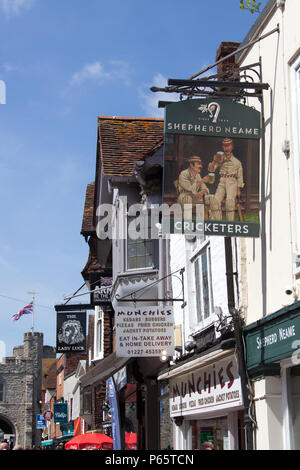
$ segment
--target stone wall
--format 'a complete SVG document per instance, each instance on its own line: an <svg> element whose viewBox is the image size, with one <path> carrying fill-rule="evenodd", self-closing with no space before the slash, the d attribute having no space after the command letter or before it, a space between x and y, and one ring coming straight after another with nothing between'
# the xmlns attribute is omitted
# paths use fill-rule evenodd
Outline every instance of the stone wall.
<svg viewBox="0 0 300 470"><path fill-rule="evenodd" d="M169 449L173 449L173 421L170 416L169 397L169 386L167 382L160 383L161 402L160 400L160 445L162 450Z"/></svg>
<svg viewBox="0 0 300 470"><path fill-rule="evenodd" d="M2 423L6 423L10 426L15 437L15 443L24 447L31 447L34 445L40 445L40 438L41 432L36 429L36 415L40 412L39 405L41 398L41 365L43 350L43 333L24 333L24 345L14 348L13 357L6 357L0 365L0 380L4 386L4 399L0 404L0 428Z"/></svg>

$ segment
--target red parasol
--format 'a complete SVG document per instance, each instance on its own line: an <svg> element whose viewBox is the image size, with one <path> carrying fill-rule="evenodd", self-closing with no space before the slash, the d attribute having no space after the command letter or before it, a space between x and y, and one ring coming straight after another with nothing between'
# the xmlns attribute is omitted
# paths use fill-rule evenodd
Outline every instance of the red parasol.
<svg viewBox="0 0 300 470"><path fill-rule="evenodd" d="M97 433L89 433L77 436L72 439L65 444L65 450L79 450L84 449L88 450L109 449L113 449L113 439L105 434Z"/></svg>
<svg viewBox="0 0 300 470"><path fill-rule="evenodd" d="M125 433L125 448L128 449L137 449L137 437L136 433Z"/></svg>

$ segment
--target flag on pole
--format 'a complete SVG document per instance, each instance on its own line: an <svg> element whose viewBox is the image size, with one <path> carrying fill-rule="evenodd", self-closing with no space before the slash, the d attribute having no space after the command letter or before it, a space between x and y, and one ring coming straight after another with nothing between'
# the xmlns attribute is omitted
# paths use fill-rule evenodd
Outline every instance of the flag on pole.
<svg viewBox="0 0 300 470"><path fill-rule="evenodd" d="M26 306L20 310L15 314L12 317L12 321L16 321L20 319L22 315L33 314L33 301Z"/></svg>

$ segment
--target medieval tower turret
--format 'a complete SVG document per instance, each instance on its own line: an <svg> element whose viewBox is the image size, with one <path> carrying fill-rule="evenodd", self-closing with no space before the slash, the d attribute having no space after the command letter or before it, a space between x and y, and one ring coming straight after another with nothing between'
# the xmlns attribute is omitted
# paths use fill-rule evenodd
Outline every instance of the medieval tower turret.
<svg viewBox="0 0 300 470"><path fill-rule="evenodd" d="M24 345L15 347L13 351L13 357L6 357L0 365L0 388L3 392L0 395L0 428L5 434L13 436L14 443L20 445L24 448L40 445L41 436L41 432L36 429L36 415L40 413L41 397L42 368L43 348L43 334L36 332L29 332L24 334Z"/></svg>

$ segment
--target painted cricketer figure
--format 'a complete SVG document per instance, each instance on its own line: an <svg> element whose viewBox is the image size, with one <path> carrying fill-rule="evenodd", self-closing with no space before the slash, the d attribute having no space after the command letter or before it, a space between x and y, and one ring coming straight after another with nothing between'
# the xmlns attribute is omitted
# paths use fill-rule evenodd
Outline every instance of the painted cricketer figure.
<svg viewBox="0 0 300 470"><path fill-rule="evenodd" d="M220 180L214 196L211 199L210 210L211 208L211 219L216 220L222 220L222 203L225 199L226 220L233 221L235 216L236 204L236 199L240 199L240 190L244 187L243 174L243 169L241 163L232 153L234 147L233 140L229 138L224 138L222 144L224 155L219 154L214 157L214 161L210 165L210 171L214 171L220 166Z"/></svg>
<svg viewBox="0 0 300 470"><path fill-rule="evenodd" d="M200 172L203 166L201 158L198 156L193 156L188 159L189 167L181 172L177 181L177 189L179 194L177 200L178 203L183 207L187 204L192 204L193 206L196 204L203 203L205 194L209 194L209 190L206 184L209 180L208 176L202 178Z"/></svg>

